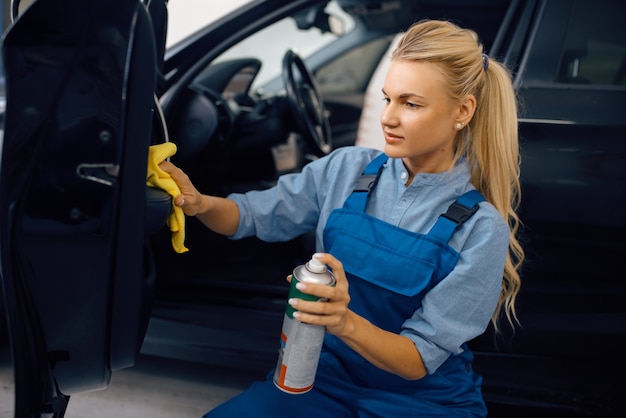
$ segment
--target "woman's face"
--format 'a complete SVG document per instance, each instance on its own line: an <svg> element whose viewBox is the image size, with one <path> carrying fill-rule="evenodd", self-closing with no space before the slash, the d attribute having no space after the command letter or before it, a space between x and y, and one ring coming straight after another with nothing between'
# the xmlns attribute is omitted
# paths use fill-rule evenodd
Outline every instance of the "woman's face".
<svg viewBox="0 0 626 418"><path fill-rule="evenodd" d="M448 170L453 160L454 139L457 133L456 122L465 122L459 102L451 99L441 73L441 67L434 63L399 60L392 60L384 84L383 93L386 104L381 116L381 123L386 143L384 151L391 158L402 158L406 167L412 176L420 172L436 173Z"/></svg>

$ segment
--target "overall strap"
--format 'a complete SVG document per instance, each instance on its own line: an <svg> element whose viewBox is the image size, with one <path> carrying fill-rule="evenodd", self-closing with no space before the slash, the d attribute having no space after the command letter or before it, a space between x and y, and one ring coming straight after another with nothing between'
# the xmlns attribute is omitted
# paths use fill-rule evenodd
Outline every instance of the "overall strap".
<svg viewBox="0 0 626 418"><path fill-rule="evenodd" d="M384 153L382 153L378 156L367 165L358 179L356 185L351 194L346 200L343 207L364 212L368 198L371 192L376 185L382 171L382 167L388 158Z"/></svg>
<svg viewBox="0 0 626 418"><path fill-rule="evenodd" d="M479 203L486 200L478 190L471 190L462 195L454 202L450 205L446 213L440 215L435 224L430 231L428 235L438 239L447 243L456 229L457 229L475 213L479 207Z"/></svg>

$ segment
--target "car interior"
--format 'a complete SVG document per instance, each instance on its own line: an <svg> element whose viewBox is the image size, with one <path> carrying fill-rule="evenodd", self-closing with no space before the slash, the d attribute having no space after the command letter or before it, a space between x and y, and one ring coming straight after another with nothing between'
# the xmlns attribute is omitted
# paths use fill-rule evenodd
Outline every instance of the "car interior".
<svg viewBox="0 0 626 418"><path fill-rule="evenodd" d="M299 32L324 32L329 13L337 6L351 16L338 15L341 20L356 19L365 30L355 30L345 35L323 34L335 37L334 52L323 48L303 59L292 51L276 54L270 59L281 61L279 73L269 76L262 73L266 66L277 65L254 55L259 48L248 39L224 49L220 55L211 54L198 60L202 65L194 68L193 76L186 75L186 85L174 84L176 90L165 92L162 100L171 138L180 150L171 160L182 167L202 192L224 196L230 193L270 187L279 175L300 170L304 164L340 146L368 143L373 145L380 141L378 121L381 76L384 72L384 60L399 32L418 16L445 17L463 16L463 25L481 25L485 44L493 43L500 16L506 11L506 1L498 7L488 2L476 2L454 8L441 6L436 2L393 2L383 14L377 1L338 0L325 8L323 4L290 17L279 19L263 31L268 40L273 26L283 28L295 20L296 33L283 38L296 38ZM268 291L276 301L285 296L284 279L293 267L305 261L314 250L312 236L303 236L287 243L266 243L254 238L233 241L210 232L194 219L189 219L186 236L190 252L182 255L172 254L168 247L166 231L154 240L157 251L157 304L170 302L186 288L196 289L191 294L215 294L230 291ZM345 78L364 81L344 88ZM416 14L405 13L407 9L416 9ZM159 291L168 298L158 297Z"/></svg>

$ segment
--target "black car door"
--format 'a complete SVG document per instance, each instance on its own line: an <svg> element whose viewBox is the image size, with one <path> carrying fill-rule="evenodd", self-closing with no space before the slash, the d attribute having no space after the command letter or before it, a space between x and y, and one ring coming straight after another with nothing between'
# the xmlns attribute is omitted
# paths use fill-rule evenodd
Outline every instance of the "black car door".
<svg viewBox="0 0 626 418"><path fill-rule="evenodd" d="M522 416L532 416L531 405L544 404L568 412L564 416L626 416L622 396L626 392L623 378L626 362L614 352L626 338L625 286L623 276L626 193L626 123L621 111L626 99L626 36L622 22L626 4L609 0L544 0L512 4L510 26L504 25L491 56L501 58L508 67L516 70L514 80L519 99L522 199L519 213L523 224L521 235L526 254L522 276L522 288L516 305L521 326L497 353L480 352L480 346L474 345L477 356L476 368L484 375L483 391L487 400L518 404Z"/></svg>
<svg viewBox="0 0 626 418"><path fill-rule="evenodd" d="M1 164L0 219L1 278L4 289L15 369L16 417L63 416L70 394L107 387L113 370L132 366L141 344L147 322L153 267L146 236L164 223L172 203L165 192L146 188L148 146L154 141L155 88L157 77L157 46L148 7L139 0L37 0L20 15L3 38L3 59L6 78L7 102Z"/></svg>

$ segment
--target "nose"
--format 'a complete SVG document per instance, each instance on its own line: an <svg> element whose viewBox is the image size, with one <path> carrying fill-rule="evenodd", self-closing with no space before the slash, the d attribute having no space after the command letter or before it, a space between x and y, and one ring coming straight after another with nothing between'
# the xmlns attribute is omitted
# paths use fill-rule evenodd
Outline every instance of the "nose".
<svg viewBox="0 0 626 418"><path fill-rule="evenodd" d="M380 120L382 126L396 126L398 123L397 113L394 106L392 102L385 102L384 106L382 110Z"/></svg>

